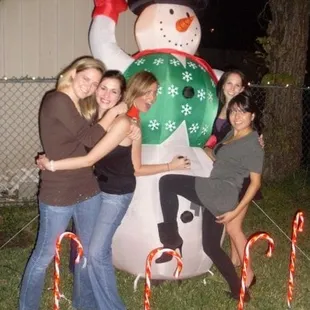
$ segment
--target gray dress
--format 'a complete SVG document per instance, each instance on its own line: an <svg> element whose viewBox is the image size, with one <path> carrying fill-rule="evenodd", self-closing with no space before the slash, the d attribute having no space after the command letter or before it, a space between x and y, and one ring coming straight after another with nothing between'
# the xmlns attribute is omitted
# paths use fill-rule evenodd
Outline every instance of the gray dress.
<svg viewBox="0 0 310 310"><path fill-rule="evenodd" d="M242 187L244 178L248 177L251 172L262 173L264 152L258 141L258 135L256 131L252 132L238 140L225 144L225 141L232 137L234 131L230 131L220 144L216 145L213 152L216 159L215 161L209 178L197 177L196 179L195 186L197 194L203 204L213 215L217 216L234 209L238 203L239 193Z"/></svg>

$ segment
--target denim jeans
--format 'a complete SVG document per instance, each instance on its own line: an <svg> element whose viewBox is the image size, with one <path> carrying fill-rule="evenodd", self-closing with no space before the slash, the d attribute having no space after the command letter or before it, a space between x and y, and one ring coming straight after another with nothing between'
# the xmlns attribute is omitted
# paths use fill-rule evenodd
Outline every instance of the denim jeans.
<svg viewBox="0 0 310 310"><path fill-rule="evenodd" d="M89 275L95 297L100 310L122 310L126 309L118 293L114 268L112 262L112 251L111 246L113 237L127 210L132 199L133 193L117 195L101 192L102 204L98 217L89 249L89 263L88 267Z"/></svg>
<svg viewBox="0 0 310 310"><path fill-rule="evenodd" d="M37 239L35 247L27 264L23 277L20 294L19 305L19 310L35 310L39 309L46 271L48 266L54 257L56 241L59 235L65 231L71 218L73 217L79 237L83 246L84 255L88 260L89 244L101 205L100 193L89 199L69 206L52 206L39 202L40 216L40 221ZM97 307L91 286L87 268L82 268L82 262L75 267L73 302L75 307L83 309L97 309Z"/></svg>

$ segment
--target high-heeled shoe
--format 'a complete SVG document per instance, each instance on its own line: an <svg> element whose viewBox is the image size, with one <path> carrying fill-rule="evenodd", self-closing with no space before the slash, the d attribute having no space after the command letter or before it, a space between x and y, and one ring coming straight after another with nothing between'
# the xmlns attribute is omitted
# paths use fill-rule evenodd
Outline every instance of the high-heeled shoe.
<svg viewBox="0 0 310 310"><path fill-rule="evenodd" d="M156 263L158 264L167 262L172 260L173 256L167 253L163 253L160 257L155 260ZM183 241L182 244L177 247L177 248L171 250L176 250L178 249L180 253L181 258L182 257L182 253Z"/></svg>
<svg viewBox="0 0 310 310"><path fill-rule="evenodd" d="M177 222L163 222L158 224L158 228L160 240L165 248L168 248L174 250L179 249L180 253L181 257L182 256L182 252L183 240L179 234L178 229ZM167 253L163 253L160 257L155 260L156 264L164 263L170 261L173 257Z"/></svg>
<svg viewBox="0 0 310 310"><path fill-rule="evenodd" d="M249 285L248 287L247 285L247 289L249 289L256 284L256 280L257 280L255 275L254 275L250 284Z"/></svg>

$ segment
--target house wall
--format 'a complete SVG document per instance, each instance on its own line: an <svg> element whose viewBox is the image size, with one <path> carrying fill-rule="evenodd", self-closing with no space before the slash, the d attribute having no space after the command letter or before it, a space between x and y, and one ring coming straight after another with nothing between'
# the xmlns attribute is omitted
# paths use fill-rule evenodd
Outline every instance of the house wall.
<svg viewBox="0 0 310 310"><path fill-rule="evenodd" d="M42 151L39 138L38 127L38 111L44 93L54 87L55 81L40 81L39 77L55 77L59 71L77 57L90 54L88 43L88 34L93 6L93 0L0 0L0 149L0 203L15 196L19 199L33 197L36 192L38 176L34 158L38 151ZM133 33L134 29L135 15L128 11L120 16L116 31L117 40L120 47L129 54L135 53L137 49ZM34 81L16 79L7 80L3 77L11 78L36 77Z"/></svg>
<svg viewBox="0 0 310 310"><path fill-rule="evenodd" d="M14 76L18 77L27 75L32 76L48 77L55 76L61 69L75 58L84 55L90 54L88 43L88 33L91 20L91 15L93 8L93 0L0 0L0 77L6 76L10 77ZM117 39L120 47L130 54L136 52L137 48L134 37L133 30L135 15L128 10L121 15L118 24L116 32Z"/></svg>

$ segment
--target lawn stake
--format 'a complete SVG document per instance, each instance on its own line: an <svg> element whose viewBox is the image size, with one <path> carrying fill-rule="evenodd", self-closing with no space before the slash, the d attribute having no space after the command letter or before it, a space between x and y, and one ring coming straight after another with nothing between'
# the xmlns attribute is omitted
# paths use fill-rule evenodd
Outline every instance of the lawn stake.
<svg viewBox="0 0 310 310"><path fill-rule="evenodd" d="M296 250L295 245L297 241L297 232L301 232L303 231L304 221L304 216L303 212L299 211L298 211L295 216L294 218L292 230L291 245L290 261L289 268L289 280L288 284L287 301L288 307L291 308L291 303L293 295L293 277L295 269Z"/></svg>
<svg viewBox="0 0 310 310"><path fill-rule="evenodd" d="M75 261L75 263L79 263L81 256L82 258L83 252L83 248L81 243L76 235L70 232L65 232L59 236L56 242L56 247L54 263L55 268L54 273L54 310L59 310L59 301L61 297L60 290L59 291L60 279L60 268L59 270L60 264L60 258L61 242L64 237L70 238L74 240L77 244L77 253L78 251L77 257Z"/></svg>
<svg viewBox="0 0 310 310"><path fill-rule="evenodd" d="M257 233L251 236L247 242L246 247L245 245L243 264L242 271L241 284L240 297L238 306L238 310L243 310L244 308L244 301L245 291L246 287L245 287L247 272L247 268L249 261L250 253L249 255L249 250L252 245L258 240L261 239L266 239L268 242L268 249L266 255L267 257L271 257L273 249L274 249L274 243L273 239L268 235L270 234L265 233L261 232L263 233Z"/></svg>
<svg viewBox="0 0 310 310"><path fill-rule="evenodd" d="M166 253L176 258L177 260L177 267L174 273L174 278L178 278L183 266L182 259L181 261L181 256L175 251L171 249L165 248L160 247L153 250L149 253L146 260L145 279L144 301L144 310L150 310L150 306L151 286L150 282L151 276L151 266L152 260L156 254L159 254Z"/></svg>

